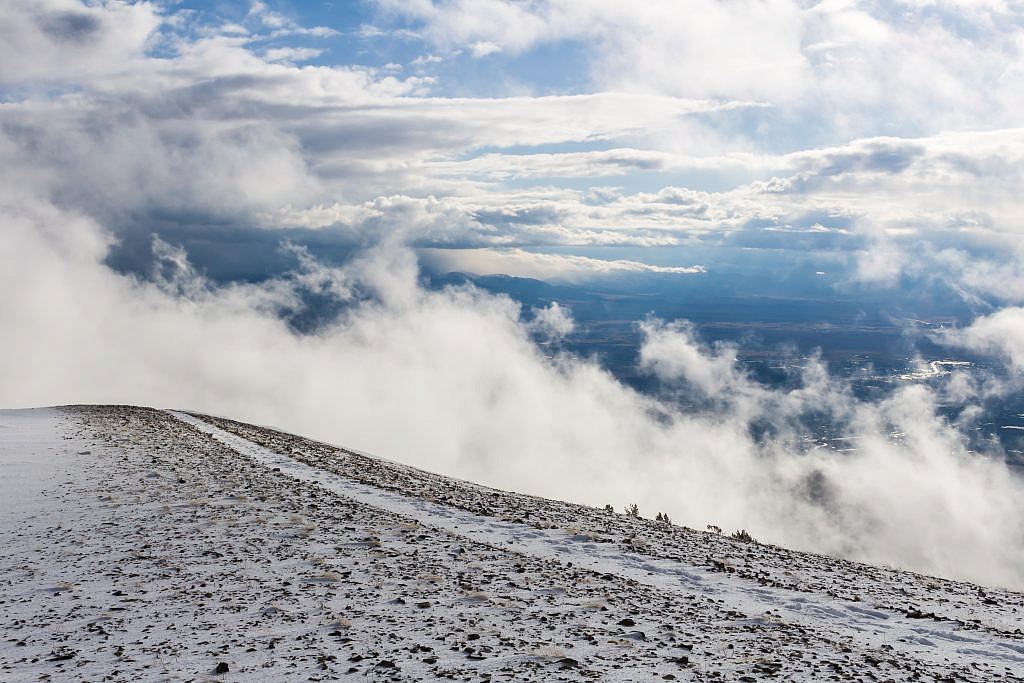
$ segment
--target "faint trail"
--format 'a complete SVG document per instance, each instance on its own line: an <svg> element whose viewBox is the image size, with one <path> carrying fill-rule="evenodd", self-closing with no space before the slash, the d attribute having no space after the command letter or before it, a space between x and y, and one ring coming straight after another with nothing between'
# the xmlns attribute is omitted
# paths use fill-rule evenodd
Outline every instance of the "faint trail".
<svg viewBox="0 0 1024 683"><path fill-rule="evenodd" d="M408 517L425 526L441 529L463 538L518 553L612 574L673 593L714 599L760 623L779 621L803 626L828 639L872 650L887 648L939 666L955 661L965 665L982 660L999 668L1024 665L1021 643L984 633L957 629L955 623L907 619L905 615L872 609L868 605L835 599L824 595L773 588L769 590L743 578L621 550L617 544L592 542L587 538L554 528L545 530L488 517L366 485L274 452L181 411L167 411L170 415L210 435L237 452L299 480L359 502Z"/></svg>

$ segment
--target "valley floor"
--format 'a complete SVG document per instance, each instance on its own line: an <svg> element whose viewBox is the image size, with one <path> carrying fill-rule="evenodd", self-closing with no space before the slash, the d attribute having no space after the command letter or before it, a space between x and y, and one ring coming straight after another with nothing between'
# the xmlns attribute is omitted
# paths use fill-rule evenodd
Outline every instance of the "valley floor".
<svg viewBox="0 0 1024 683"><path fill-rule="evenodd" d="M208 416L121 406L0 412L0 680L405 680L824 681L977 681L1024 680L1024 595L776 548L596 509L489 489L272 430Z"/></svg>

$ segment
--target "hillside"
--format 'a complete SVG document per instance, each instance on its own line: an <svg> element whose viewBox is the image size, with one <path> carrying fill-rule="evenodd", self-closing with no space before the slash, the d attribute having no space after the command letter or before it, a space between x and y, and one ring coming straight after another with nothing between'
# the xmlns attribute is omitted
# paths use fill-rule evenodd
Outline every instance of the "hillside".
<svg viewBox="0 0 1024 683"><path fill-rule="evenodd" d="M1024 594L793 551L607 511L486 488L273 430L205 415L122 406L81 406L0 413L0 587L0 680L268 680L614 680L618 681L907 680L1024 681Z"/></svg>

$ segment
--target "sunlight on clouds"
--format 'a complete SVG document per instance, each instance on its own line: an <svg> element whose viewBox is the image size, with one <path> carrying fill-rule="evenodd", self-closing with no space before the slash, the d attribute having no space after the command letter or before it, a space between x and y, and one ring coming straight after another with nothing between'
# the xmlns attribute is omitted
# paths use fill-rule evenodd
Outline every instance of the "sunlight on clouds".
<svg viewBox="0 0 1024 683"><path fill-rule="evenodd" d="M624 260L604 260L581 256L531 252L521 249L426 249L420 251L422 260L436 270L464 272L483 275L499 273L545 280L576 282L622 273L652 273L682 275L691 275L705 272L704 266L659 266Z"/></svg>
<svg viewBox="0 0 1024 683"><path fill-rule="evenodd" d="M709 411L686 414L625 387L592 362L561 355L546 360L530 340L531 331L554 336L566 333L572 321L560 307L537 311L525 324L515 303L465 287L429 292L417 288L415 259L404 248L377 248L325 281L314 263L302 266L319 288L325 282L346 283L334 295L347 298L356 288L374 295L355 304L338 323L310 337L293 332L271 310L297 287L310 286L301 274L261 285L210 286L173 250L158 255L168 263L163 285L116 275L102 264L107 238L94 222L34 200L16 215L7 210L0 286L24 294L0 300L0 314L9 324L0 361L4 378L0 398L6 405L109 401L177 405L279 426L484 483L600 505L608 501L637 500L693 527L713 522L747 529L774 542L930 572L1016 586L1024 585L1024 549L1019 542L1024 483L998 460L967 454L956 430L935 416L935 398L922 386L911 386L879 404L859 402L812 360L796 390L770 390L751 381L735 368L730 349L703 349L685 327L647 323L643 365L668 383L689 382L715 402ZM831 411L862 446L841 459L829 450L800 452L798 422L809 409ZM769 419L775 436L761 445L750 439L749 422Z"/></svg>

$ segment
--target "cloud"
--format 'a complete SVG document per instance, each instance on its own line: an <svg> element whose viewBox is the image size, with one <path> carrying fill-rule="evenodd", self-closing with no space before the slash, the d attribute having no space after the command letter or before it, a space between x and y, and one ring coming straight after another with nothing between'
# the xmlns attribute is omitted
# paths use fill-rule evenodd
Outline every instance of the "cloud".
<svg viewBox="0 0 1024 683"><path fill-rule="evenodd" d="M610 275L640 273L675 275L694 275L707 271L703 266L661 266L626 260L607 260L581 256L534 252L516 249L424 249L420 252L425 263L434 269L443 272L465 272L480 275L499 273L558 282L580 282Z"/></svg>
<svg viewBox="0 0 1024 683"><path fill-rule="evenodd" d="M429 78L396 78L389 69L346 66L296 66L286 61L313 48L282 46L267 52L250 37L207 30L191 38L170 32L178 16L134 5L148 23L119 22L122 5L77 6L92 18L98 43L134 46L118 58L95 62L93 69L69 74L81 90L60 100L45 97L16 99L0 109L0 125L11 142L8 165L51 177L50 196L109 221L116 209L123 229L172 216L194 222L331 228L350 233L357 242L373 241L372 234L406 219L416 203L419 219L402 225L420 244L517 246L547 244L676 245L710 237L799 249L826 243L805 238L816 225L833 232L829 248L862 251L868 242L893 257L884 263L865 260L861 273L875 281L892 282L899 276L900 230L925 239L971 228L1004 240L1017 224L1024 171L1021 130L948 133L913 139L878 137L781 154L760 150L758 142L715 128L730 116L759 109L745 100L680 99L663 93L598 92L572 96L465 98L428 96ZM594 192L573 187L600 175L632 186L593 202ZM573 145L599 146L587 151L513 151L509 146ZM78 46L49 41L49 48L78 63ZM15 21L33 21L38 9L18 4ZM146 48L159 42L172 56L148 58ZM655 189L635 189L638 176L650 177ZM50 75L36 73L37 82L65 73L56 67ZM771 239L733 235L772 231ZM659 141L687 139L681 147Z"/></svg>
<svg viewBox="0 0 1024 683"><path fill-rule="evenodd" d="M427 42L448 49L495 41L514 54L569 41L586 56L592 85L602 89L672 94L683 97L767 101L784 112L774 123L789 134L810 123L831 138L897 133L916 135L954 129L1011 126L1020 105L1020 81L1023 76L1020 10L1013 3L901 2L890 5L864 2L807 4L788 0L753 0L726 4L705 0L688 3L685 8L669 0L627 4L613 0L595 0L585 3L557 0L522 3L506 0L470 3L411 0L377 0L388 13L412 21Z"/></svg>
<svg viewBox="0 0 1024 683"><path fill-rule="evenodd" d="M323 53L323 49L311 48L280 47L267 49L264 53L264 58L270 62L280 62L293 63L311 60Z"/></svg>
<svg viewBox="0 0 1024 683"><path fill-rule="evenodd" d="M947 343L957 345L982 353L996 355L1005 359L1012 370L1018 374L1024 371L1024 308L1014 306L1005 308L986 316L977 319L964 329L946 331L941 337Z"/></svg>
<svg viewBox="0 0 1024 683"><path fill-rule="evenodd" d="M686 382L691 389L711 398L717 398L723 394L736 392L738 387L746 384L746 380L739 373L737 366L737 349L733 346L725 345L711 352L700 348L695 340L693 328L688 322L683 321L667 324L657 320L647 320L640 324L645 340L640 352L639 365L640 369L655 375L663 381L670 383Z"/></svg>
<svg viewBox="0 0 1024 683"><path fill-rule="evenodd" d="M575 323L569 309L553 301L546 307L532 309L533 317L527 325L527 329L544 339L551 341L562 339L573 332L575 328Z"/></svg>
<svg viewBox="0 0 1024 683"><path fill-rule="evenodd" d="M501 45L488 41L478 41L471 46L470 51L473 57L477 59L503 51Z"/></svg>
<svg viewBox="0 0 1024 683"><path fill-rule="evenodd" d="M668 383L684 379L718 400L715 409L688 414L625 387L593 363L562 355L546 359L529 337L544 325L559 333L569 328L564 310L552 308L535 312L530 323L512 301L463 287L431 292L418 288L415 257L404 248L384 246L371 250L328 279L333 294L348 303L340 321L309 335L296 334L272 309L306 280L301 273L263 285L213 286L198 279L174 249L161 255L172 264L163 284L116 275L102 264L110 238L94 221L41 202L21 202L19 211L3 210L4 238L0 286L19 295L0 298L0 316L5 322L0 399L5 405L109 401L182 406L279 426L436 470L510 488L598 504L634 501L696 527L712 521L728 528L743 527L765 540L931 572L1017 586L1024 585L1021 505L1024 484L996 458L968 453L957 431L937 417L934 397L921 386L910 387L877 404L858 402L811 363L796 390L774 391L759 386L736 370L727 351L702 349L686 327L648 323L642 359ZM861 447L840 457L828 449L800 450L798 422L806 410L829 410ZM749 431L754 420L768 420L776 426L771 438L759 445Z"/></svg>
<svg viewBox="0 0 1024 683"><path fill-rule="evenodd" d="M150 2L85 4L71 0L13 0L5 4L0 30L0 84L33 85L74 82L78 79L106 73L134 62L143 56L149 41L163 20L157 7Z"/></svg>

